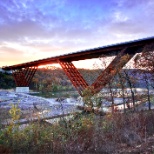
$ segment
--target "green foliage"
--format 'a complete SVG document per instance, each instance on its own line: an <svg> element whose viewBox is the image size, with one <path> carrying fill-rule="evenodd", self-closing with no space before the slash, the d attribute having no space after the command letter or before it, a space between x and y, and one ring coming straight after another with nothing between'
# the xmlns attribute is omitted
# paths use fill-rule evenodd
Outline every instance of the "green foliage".
<svg viewBox="0 0 154 154"><path fill-rule="evenodd" d="M19 120L21 112L20 108L18 108L18 104L11 104L12 107L11 108L9 111L10 115L11 115L12 121L14 121Z"/></svg>
<svg viewBox="0 0 154 154"><path fill-rule="evenodd" d="M12 119L12 123L4 128L0 130L0 144L4 146L4 147L8 147L14 153L48 153L52 151L59 151L63 152L63 149L70 140L72 140L78 136L78 133L82 131L82 130L86 130L92 127L92 116L84 117L78 114L78 118L71 121L67 121L66 119L62 118L59 123L52 125L48 125L44 124L40 121L36 123L29 123L27 126L21 127L19 125L15 125L15 120L19 120L20 111L17 105L12 105L12 107L9 112L11 115Z"/></svg>
<svg viewBox="0 0 154 154"><path fill-rule="evenodd" d="M43 69L38 69L36 73L33 78L31 85L30 84L31 89L39 91L43 94L46 94L51 92L55 92L67 90L74 90L72 85L68 79L67 81L67 77L62 69L56 68L50 68L52 69L45 68L41 68Z"/></svg>
<svg viewBox="0 0 154 154"><path fill-rule="evenodd" d="M90 87L90 86L86 88L83 92L83 101L85 106L91 108L89 109L94 110L94 108L95 106L98 110L100 108L102 103L103 95L98 94L94 94L95 90L94 92L94 87Z"/></svg>
<svg viewBox="0 0 154 154"><path fill-rule="evenodd" d="M113 118L112 114L110 113L108 114L107 115L105 119L104 119L102 123L102 127L104 132L110 132L112 128Z"/></svg>
<svg viewBox="0 0 154 154"><path fill-rule="evenodd" d="M10 129L10 125L0 130L0 145L11 150L11 153L71 153L80 152L84 153L85 152L92 153L96 152L97 153L101 152L102 153L108 152L109 153L117 151L117 145L124 144L130 144L130 139L128 138L129 134L134 136L134 140L131 144L135 145L138 140L135 136L139 136L143 138L143 140L150 134L154 134L154 123L152 122L154 117L154 113L152 112L147 113L141 112L143 113L132 113L125 115L117 113L113 115L114 114L109 114L104 117L97 116L93 114L88 114L84 115L82 114L78 114L74 115L74 118L68 121L64 118L61 118L60 122L53 125L48 124L40 121L36 123L29 123L27 126L21 127L18 125L14 126L13 129ZM18 110L17 106L13 106L11 110L11 114L13 117L13 119L18 119L18 117L14 117L14 113L18 114ZM107 148L106 143L110 146ZM113 146L111 150L111 144Z"/></svg>
<svg viewBox="0 0 154 154"><path fill-rule="evenodd" d="M13 78L12 75L13 74L4 73L0 72L0 88L4 89L8 89L13 88L15 87L15 83Z"/></svg>
<svg viewBox="0 0 154 154"><path fill-rule="evenodd" d="M154 95L152 95L154 94L150 95L151 104L152 102L154 105Z"/></svg>

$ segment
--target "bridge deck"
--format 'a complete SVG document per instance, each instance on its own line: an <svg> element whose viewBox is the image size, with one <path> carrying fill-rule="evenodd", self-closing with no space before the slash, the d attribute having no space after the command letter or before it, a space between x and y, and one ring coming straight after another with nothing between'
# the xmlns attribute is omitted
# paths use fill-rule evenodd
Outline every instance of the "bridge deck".
<svg viewBox="0 0 154 154"><path fill-rule="evenodd" d="M88 59L97 58L101 56L103 54L108 56L115 55L121 50L126 47L130 47L129 48L136 46L143 46L147 44L148 43L154 43L154 37L148 37L150 38L146 38L132 41L121 43L111 45L95 48L82 51L74 52L75 53L66 54L58 56L48 58L34 61L29 62L25 63L17 64L18 65L6 66L2 68L5 70L10 70L23 68L27 67L38 66L47 64L51 64L58 63L58 60L71 61L76 61Z"/></svg>

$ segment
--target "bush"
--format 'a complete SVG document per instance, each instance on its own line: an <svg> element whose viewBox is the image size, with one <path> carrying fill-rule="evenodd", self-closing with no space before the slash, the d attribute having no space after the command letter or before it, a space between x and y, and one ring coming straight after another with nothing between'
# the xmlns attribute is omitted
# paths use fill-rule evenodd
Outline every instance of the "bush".
<svg viewBox="0 0 154 154"><path fill-rule="evenodd" d="M154 134L154 124L153 120L154 116L154 111L144 111L146 112L121 114L121 113L108 114L105 116L101 116L93 114L79 114L75 115L72 119L68 121L63 117L59 122L52 125L43 121L39 121L35 123L30 123L23 127L19 125L12 124L0 130L0 150L5 151L16 153L85 153L112 153L118 151L121 146L129 146L133 147L142 144L140 143L145 143L149 136ZM12 120L18 119L19 117L12 114ZM18 111L18 108L14 106L11 110ZM18 115L20 113L16 112Z"/></svg>

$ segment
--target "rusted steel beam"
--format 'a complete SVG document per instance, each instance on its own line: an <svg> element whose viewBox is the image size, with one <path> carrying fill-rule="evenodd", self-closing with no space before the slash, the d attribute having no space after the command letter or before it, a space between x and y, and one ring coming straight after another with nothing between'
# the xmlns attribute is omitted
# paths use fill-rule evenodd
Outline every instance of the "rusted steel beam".
<svg viewBox="0 0 154 154"><path fill-rule="evenodd" d="M110 82L113 78L124 66L135 54L139 49L140 51L142 47L134 47L132 48L125 48L121 50L121 51L113 60L109 65L95 81L92 85L93 89L94 89L94 93L96 93L100 92L103 87Z"/></svg>
<svg viewBox="0 0 154 154"><path fill-rule="evenodd" d="M21 70L13 70L13 72L12 73L15 80L16 86L19 87L27 87L28 85L28 84L26 80L25 75L23 71L23 69L19 69Z"/></svg>
<svg viewBox="0 0 154 154"><path fill-rule="evenodd" d="M81 96L82 96L82 93L84 89L88 87L88 84L84 79L77 69L73 64L74 63L70 62L58 60L58 61L65 73L68 77L72 83L73 85Z"/></svg>
<svg viewBox="0 0 154 154"><path fill-rule="evenodd" d="M30 69L29 67L27 74L26 75L26 79L29 85L37 69L37 67L31 67Z"/></svg>
<svg viewBox="0 0 154 154"><path fill-rule="evenodd" d="M12 72L15 82L17 87L28 87L37 69L37 67L32 67L30 68L28 67L26 68L14 70Z"/></svg>

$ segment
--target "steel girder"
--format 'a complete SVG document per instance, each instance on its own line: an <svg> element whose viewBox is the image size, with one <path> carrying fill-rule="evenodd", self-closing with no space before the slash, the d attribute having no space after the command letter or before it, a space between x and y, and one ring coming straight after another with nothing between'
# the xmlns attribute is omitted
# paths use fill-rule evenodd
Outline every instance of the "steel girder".
<svg viewBox="0 0 154 154"><path fill-rule="evenodd" d="M37 69L37 67L25 67L27 68L17 69L12 71L13 76L17 87L28 87Z"/></svg>
<svg viewBox="0 0 154 154"><path fill-rule="evenodd" d="M88 85L87 83L77 69L73 64L72 62L62 61L58 60L60 61L58 61L61 66L68 77L74 86L81 96L82 96L82 91L89 86Z"/></svg>
<svg viewBox="0 0 154 154"><path fill-rule="evenodd" d="M102 88L106 86L112 79L124 66L135 54L138 50L142 50L140 49L144 47L139 46L141 47L136 47L126 48L122 49L109 65L101 74L90 87L91 87L92 91L92 95L93 94L100 92ZM74 66L72 62L62 61L60 60L58 61L61 66L68 77L74 86L81 96L83 96L82 94L83 90L84 90L89 87L88 83L86 82L78 71L76 67Z"/></svg>
<svg viewBox="0 0 154 154"><path fill-rule="evenodd" d="M124 65L128 63L128 62L135 54L135 53L143 48L143 46L139 46L141 47L136 47L126 48L122 49L118 54L108 66L102 73L95 81L92 85L93 89L94 89L94 93L96 93L100 92L102 88L106 86L113 78L124 66Z"/></svg>
<svg viewBox="0 0 154 154"><path fill-rule="evenodd" d="M93 87L95 91L93 92L97 93L100 92L102 88L112 80L112 79L124 66L134 55L136 53L131 54L133 53L129 54L128 51L128 49L126 48L122 50L113 60L108 66L95 81L92 85L92 87Z"/></svg>
<svg viewBox="0 0 154 154"><path fill-rule="evenodd" d="M141 50L142 47L133 47L131 48L125 48L121 50L118 54L112 61L108 66L102 73L95 81L91 86L93 87L94 91L94 93L96 93L100 92L102 88L106 86L113 78L124 66L126 64L127 64L130 59L134 56L137 51Z"/></svg>

